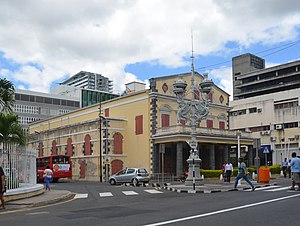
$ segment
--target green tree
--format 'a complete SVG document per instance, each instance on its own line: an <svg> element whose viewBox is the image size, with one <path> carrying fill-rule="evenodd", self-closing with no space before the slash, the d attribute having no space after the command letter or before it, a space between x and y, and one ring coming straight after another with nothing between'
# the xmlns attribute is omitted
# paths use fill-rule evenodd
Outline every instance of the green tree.
<svg viewBox="0 0 300 226"><path fill-rule="evenodd" d="M4 78L5 79L1 79L0 77L0 108L1 112L3 112L7 113L12 112L12 108L14 103L14 97L15 89L13 84L9 81Z"/></svg>
<svg viewBox="0 0 300 226"><path fill-rule="evenodd" d="M12 113L6 114L0 112L0 141L4 144L10 143L17 144L23 146L26 144L26 137L22 127L18 122L18 116Z"/></svg>

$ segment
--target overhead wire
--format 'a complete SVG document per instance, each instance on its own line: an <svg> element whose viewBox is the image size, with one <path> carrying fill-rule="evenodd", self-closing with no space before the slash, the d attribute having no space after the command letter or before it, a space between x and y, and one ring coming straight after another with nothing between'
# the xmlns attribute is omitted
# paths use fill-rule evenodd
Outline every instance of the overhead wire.
<svg viewBox="0 0 300 226"><path fill-rule="evenodd" d="M300 43L300 39L293 42L291 42L284 44L268 49L261 51L253 53L255 54L259 54L271 51L276 49L281 48L281 49L274 51L265 55L262 55L262 57L266 57L277 53L292 47ZM229 60L225 61L209 65L197 68L195 69L198 70L202 70L206 69L220 65L225 65L232 62L232 60Z"/></svg>

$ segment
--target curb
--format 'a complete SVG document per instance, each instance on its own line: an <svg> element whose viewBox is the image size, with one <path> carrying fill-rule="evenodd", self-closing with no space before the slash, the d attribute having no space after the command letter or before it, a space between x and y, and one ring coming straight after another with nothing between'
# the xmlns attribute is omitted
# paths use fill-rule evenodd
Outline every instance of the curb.
<svg viewBox="0 0 300 226"><path fill-rule="evenodd" d="M12 209L17 209L27 207L37 207L52 204L67 200L73 199L75 195L73 192L67 191L69 192L59 197L52 199L37 202L21 203L9 203L9 202L5 205L10 206L15 208Z"/></svg>
<svg viewBox="0 0 300 226"><path fill-rule="evenodd" d="M207 194L223 192L241 191L245 190L249 190L252 188L241 188L236 189L232 188L228 189L222 189L208 190L210 189L197 190L185 189L175 188L169 187L170 185L166 186L163 186L162 189L163 189L179 193L187 193L191 194L200 193ZM277 183L275 183L271 184L259 185L255 186L255 188L268 187L268 186L277 185Z"/></svg>

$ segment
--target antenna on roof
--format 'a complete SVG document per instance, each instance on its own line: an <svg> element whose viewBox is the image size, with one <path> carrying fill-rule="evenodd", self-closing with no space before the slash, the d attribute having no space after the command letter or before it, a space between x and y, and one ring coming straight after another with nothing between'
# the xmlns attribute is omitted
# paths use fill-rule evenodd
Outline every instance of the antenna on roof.
<svg viewBox="0 0 300 226"><path fill-rule="evenodd" d="M192 74L191 82L192 90L194 86L194 57L193 42L193 30L191 27L191 42L192 46L191 57L191 76ZM194 90L191 91L194 93Z"/></svg>

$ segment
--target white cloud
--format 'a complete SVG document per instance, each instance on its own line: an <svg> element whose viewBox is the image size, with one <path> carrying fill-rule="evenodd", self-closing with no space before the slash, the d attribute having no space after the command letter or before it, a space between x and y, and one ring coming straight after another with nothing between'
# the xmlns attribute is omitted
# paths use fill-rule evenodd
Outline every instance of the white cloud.
<svg viewBox="0 0 300 226"><path fill-rule="evenodd" d="M213 77L215 79L219 81L217 85L232 96L230 98L231 100L233 99L232 94L233 87L232 76L232 68L230 67L220 67L222 68L211 70L209 73L209 77Z"/></svg>
<svg viewBox="0 0 300 226"><path fill-rule="evenodd" d="M194 33L194 45L196 54L203 56L210 54L225 54L229 51L224 47L228 41L238 42L240 49L258 43L271 44L295 39L300 22L300 1L261 0L243 1L223 1L209 0L205 1L189 0L185 1L177 0L126 1L122 0L83 1L77 0L36 1L32 0L20 1L2 0L0 11L0 51L4 53L4 57L22 65L20 69L12 74L13 78L23 82L32 90L41 91L49 90L51 82L60 80L67 75L72 75L82 70L100 73L114 80L114 89L118 92L124 91L124 84L132 80L140 80L134 75L124 72L124 67L128 64L147 61L154 61L168 67L177 67L187 65L183 57L189 56L191 45L190 33L192 26ZM223 68L211 72L212 76L222 79L220 85L231 94L232 86L230 69Z"/></svg>

